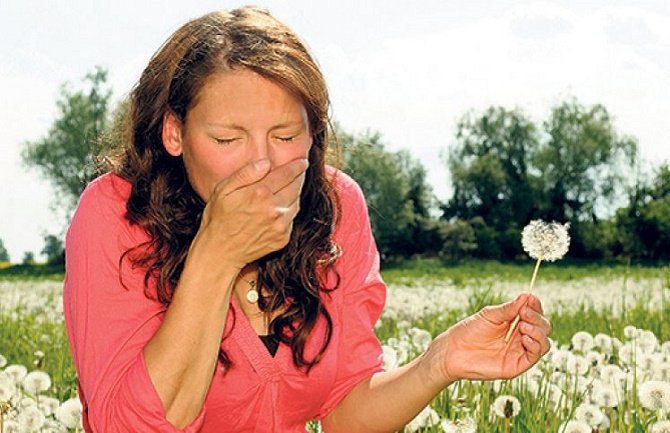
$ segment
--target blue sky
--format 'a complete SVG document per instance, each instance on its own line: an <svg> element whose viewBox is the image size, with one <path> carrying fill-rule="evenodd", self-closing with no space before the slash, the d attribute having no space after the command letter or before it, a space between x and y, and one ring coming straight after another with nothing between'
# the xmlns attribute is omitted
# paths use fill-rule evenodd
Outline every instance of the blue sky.
<svg viewBox="0 0 670 433"><path fill-rule="evenodd" d="M292 27L308 44L325 73L331 94L333 118L354 133L369 128L380 131L390 149L406 148L428 168L430 181L440 199L450 194L448 175L440 156L453 141L456 121L468 110L482 110L491 105L521 108L537 121L543 120L551 106L572 95L584 104L603 103L611 111L618 131L638 137L643 158L651 165L670 158L670 86L670 7L666 1L417 1L352 1L322 2L296 0L257 2ZM109 80L116 101L128 92L153 52L184 21L212 10L234 8L247 2L227 1L135 1L97 2L77 0L68 2L4 0L0 3L0 181L4 191L0 196L0 236L14 261L20 261L25 250L40 254L43 232L62 233L61 218L50 209L53 193L47 182L21 165L19 154L23 142L44 137L56 113L55 101L62 82L75 84L97 64L109 68Z"/></svg>

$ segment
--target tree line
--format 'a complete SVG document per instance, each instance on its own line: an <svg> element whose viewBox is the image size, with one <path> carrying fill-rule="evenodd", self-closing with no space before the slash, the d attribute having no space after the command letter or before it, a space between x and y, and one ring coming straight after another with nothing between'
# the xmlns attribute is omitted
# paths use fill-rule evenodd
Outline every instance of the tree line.
<svg viewBox="0 0 670 433"><path fill-rule="evenodd" d="M530 220L539 218L550 221L569 222L572 241L569 256L576 258L667 260L670 254L670 168L666 162L656 166L650 174L642 171L637 139L616 130L612 116L602 104L587 106L572 97L552 106L546 119L537 122L518 108L493 107L464 114L457 124L455 135L445 146L443 158L449 173L452 197L439 201L426 179L426 169L408 150L390 151L378 130L354 134L335 123L333 141L339 150L332 158L361 185L366 197L373 231L383 260L391 260L420 255L440 256L452 260L469 257L505 260L521 258L520 231ZM54 187L58 201L70 215L85 185L96 176L95 156L114 143L115 131L123 121L127 106L123 103L110 110L111 91L106 88L107 71L99 67L84 77L83 89L76 90L63 85L57 102L58 116L46 136L37 141L24 143L22 155L25 166L37 169ZM45 253L51 263L63 260L61 235L45 234ZM0 262L4 247L0 240Z"/></svg>

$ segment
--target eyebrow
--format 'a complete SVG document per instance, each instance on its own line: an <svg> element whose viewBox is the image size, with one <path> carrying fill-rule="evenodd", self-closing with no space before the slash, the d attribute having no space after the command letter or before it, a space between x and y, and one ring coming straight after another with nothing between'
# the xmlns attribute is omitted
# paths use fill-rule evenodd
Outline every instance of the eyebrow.
<svg viewBox="0 0 670 433"><path fill-rule="evenodd" d="M210 123L208 121L207 125L211 127L219 127L236 130L244 131L247 129L242 126L238 124L234 123L218 123L214 122ZM290 121L281 123L273 126L270 130L282 129L284 128L298 126L303 126L304 122L301 120L297 121Z"/></svg>

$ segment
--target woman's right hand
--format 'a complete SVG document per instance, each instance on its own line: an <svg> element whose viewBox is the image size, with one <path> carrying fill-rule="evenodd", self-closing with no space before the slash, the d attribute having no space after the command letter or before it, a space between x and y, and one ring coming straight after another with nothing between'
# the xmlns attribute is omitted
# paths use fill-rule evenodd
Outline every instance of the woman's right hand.
<svg viewBox="0 0 670 433"><path fill-rule="evenodd" d="M301 158L271 169L270 161L262 160L250 163L216 185L204 210L199 229L190 247L187 262L195 255L198 263L206 265L211 271L215 271L222 263L226 263L240 270L247 264L282 248L288 244L292 229L293 221L299 210L300 195L308 164L307 160Z"/></svg>

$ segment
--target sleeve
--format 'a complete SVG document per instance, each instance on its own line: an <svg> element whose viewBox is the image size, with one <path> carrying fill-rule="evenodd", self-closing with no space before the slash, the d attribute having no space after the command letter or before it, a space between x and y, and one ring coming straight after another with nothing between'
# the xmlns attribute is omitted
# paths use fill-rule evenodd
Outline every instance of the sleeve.
<svg viewBox="0 0 670 433"><path fill-rule="evenodd" d="M361 188L349 178L348 184L343 187L340 196L342 215L338 232L339 242L342 252L337 269L341 279L338 290L342 290L342 301L339 307L341 330L339 342L337 368L335 383L327 398L321 406L315 419L322 420L336 407L357 384L376 373L382 371L383 355L381 344L374 332L375 323L379 320L386 301L386 287L379 273L379 256L371 230L367 209Z"/></svg>
<svg viewBox="0 0 670 433"><path fill-rule="evenodd" d="M199 431L204 420L205 406L192 423L179 430L166 419L162 403L148 373L144 359L143 348L160 326L166 308L157 301L148 299L144 293L144 270L132 268L125 258L123 267L119 269L119 258L127 249L140 243L137 234L125 219L125 201L110 200L110 194L95 180L83 193L66 235L66 271L63 294L65 321L79 383L79 395L84 407L84 422L92 431L108 433L123 432L179 432L190 433ZM129 289L123 287L119 278L122 273L124 285Z"/></svg>

